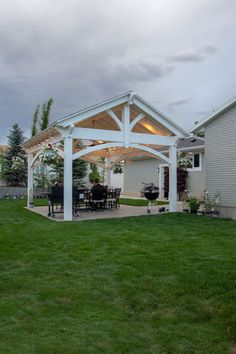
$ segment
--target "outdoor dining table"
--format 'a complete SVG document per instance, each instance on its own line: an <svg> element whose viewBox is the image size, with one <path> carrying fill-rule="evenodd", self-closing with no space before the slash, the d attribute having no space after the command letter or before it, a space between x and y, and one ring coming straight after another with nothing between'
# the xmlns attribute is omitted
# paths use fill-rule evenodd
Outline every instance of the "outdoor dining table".
<svg viewBox="0 0 236 354"><path fill-rule="evenodd" d="M120 207L119 201L121 190L120 188L108 188L104 196L99 199L93 198L93 194L90 189L73 187L73 215L78 215L79 210L95 211L99 209L104 209L102 210L116 208ZM48 216L54 218L55 214L64 212L64 186L53 186L47 194L48 196Z"/></svg>

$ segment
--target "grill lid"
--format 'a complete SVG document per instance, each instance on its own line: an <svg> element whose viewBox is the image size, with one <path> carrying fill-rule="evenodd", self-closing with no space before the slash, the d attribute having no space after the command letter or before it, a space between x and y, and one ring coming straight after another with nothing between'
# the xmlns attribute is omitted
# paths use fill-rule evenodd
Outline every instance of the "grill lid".
<svg viewBox="0 0 236 354"><path fill-rule="evenodd" d="M144 195L146 199L150 200L154 200L158 198L159 196L159 187L156 186L152 183L148 184L147 183L144 187Z"/></svg>

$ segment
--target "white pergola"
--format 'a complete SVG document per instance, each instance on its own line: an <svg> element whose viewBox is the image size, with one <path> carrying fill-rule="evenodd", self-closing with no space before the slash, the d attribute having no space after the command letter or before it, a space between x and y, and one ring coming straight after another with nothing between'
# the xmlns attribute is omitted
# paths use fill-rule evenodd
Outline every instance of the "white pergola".
<svg viewBox="0 0 236 354"><path fill-rule="evenodd" d="M110 173L112 165L122 160L126 161L137 156L148 156L160 159L169 165L169 195L170 211L176 211L177 199L176 145L178 138L184 138L188 136L188 133L153 107L142 98L133 92L129 92L119 96L78 112L56 122L40 133L24 142L23 147L26 151L28 155L28 207L33 193L33 170L42 151L46 144L52 144L57 150L59 154L64 160L64 220L68 221L72 220L72 164L73 160L78 158L95 163L97 163L99 158L105 157L106 165L106 184L110 186ZM169 152L167 155L160 152L164 146ZM63 141L65 144L58 144Z"/></svg>

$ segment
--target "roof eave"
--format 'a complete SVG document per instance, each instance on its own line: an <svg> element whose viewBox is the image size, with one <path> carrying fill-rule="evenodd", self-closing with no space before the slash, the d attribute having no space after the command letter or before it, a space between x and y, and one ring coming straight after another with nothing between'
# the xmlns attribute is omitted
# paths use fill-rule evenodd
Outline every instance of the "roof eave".
<svg viewBox="0 0 236 354"><path fill-rule="evenodd" d="M190 133L193 133L203 128L219 116L221 115L236 104L236 97L235 97L229 101L222 107L221 107L213 112L212 114L204 118L190 130Z"/></svg>
<svg viewBox="0 0 236 354"><path fill-rule="evenodd" d="M112 102L119 101L120 99L124 99L124 102L122 100L122 103L127 102L129 101L131 95L135 95L133 91L129 91L120 95L104 101L81 110L67 116L57 121L56 124L59 126L65 126L64 122L68 121L68 125L70 125L69 119L85 114L92 111L92 110L96 110L96 108L103 107L108 104Z"/></svg>
<svg viewBox="0 0 236 354"><path fill-rule="evenodd" d="M135 93L135 97L142 102L157 114L159 115L170 124L173 128L178 130L183 138L191 136L189 135L191 134L177 124L171 119L158 110L152 105L140 96L136 94Z"/></svg>
<svg viewBox="0 0 236 354"><path fill-rule="evenodd" d="M40 137L44 136L49 131L56 127L56 122L55 122L48 127L42 131L41 131L32 137L29 138L24 141L21 145L24 149L25 148L30 145L35 141L40 140Z"/></svg>

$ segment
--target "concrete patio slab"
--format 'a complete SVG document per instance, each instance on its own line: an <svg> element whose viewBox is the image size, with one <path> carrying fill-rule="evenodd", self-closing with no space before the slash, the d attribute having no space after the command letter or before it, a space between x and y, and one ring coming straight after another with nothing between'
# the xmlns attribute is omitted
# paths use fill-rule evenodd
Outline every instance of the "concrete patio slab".
<svg viewBox="0 0 236 354"><path fill-rule="evenodd" d="M93 212L86 210L80 210L77 216L73 216L73 221L98 220L97 219L120 218L147 215L147 206L133 206L121 205L120 208L114 208L107 210L100 210ZM46 206L39 206L32 208L26 208L29 210L36 213L48 218L48 207ZM50 219L56 221L64 221L63 218L64 217L63 212L55 213L55 218L49 218ZM151 215L161 214L159 212L159 206L151 206ZM182 211L182 203L178 205L178 211ZM167 211L169 208L168 204L166 205L161 205L160 207L165 207Z"/></svg>

